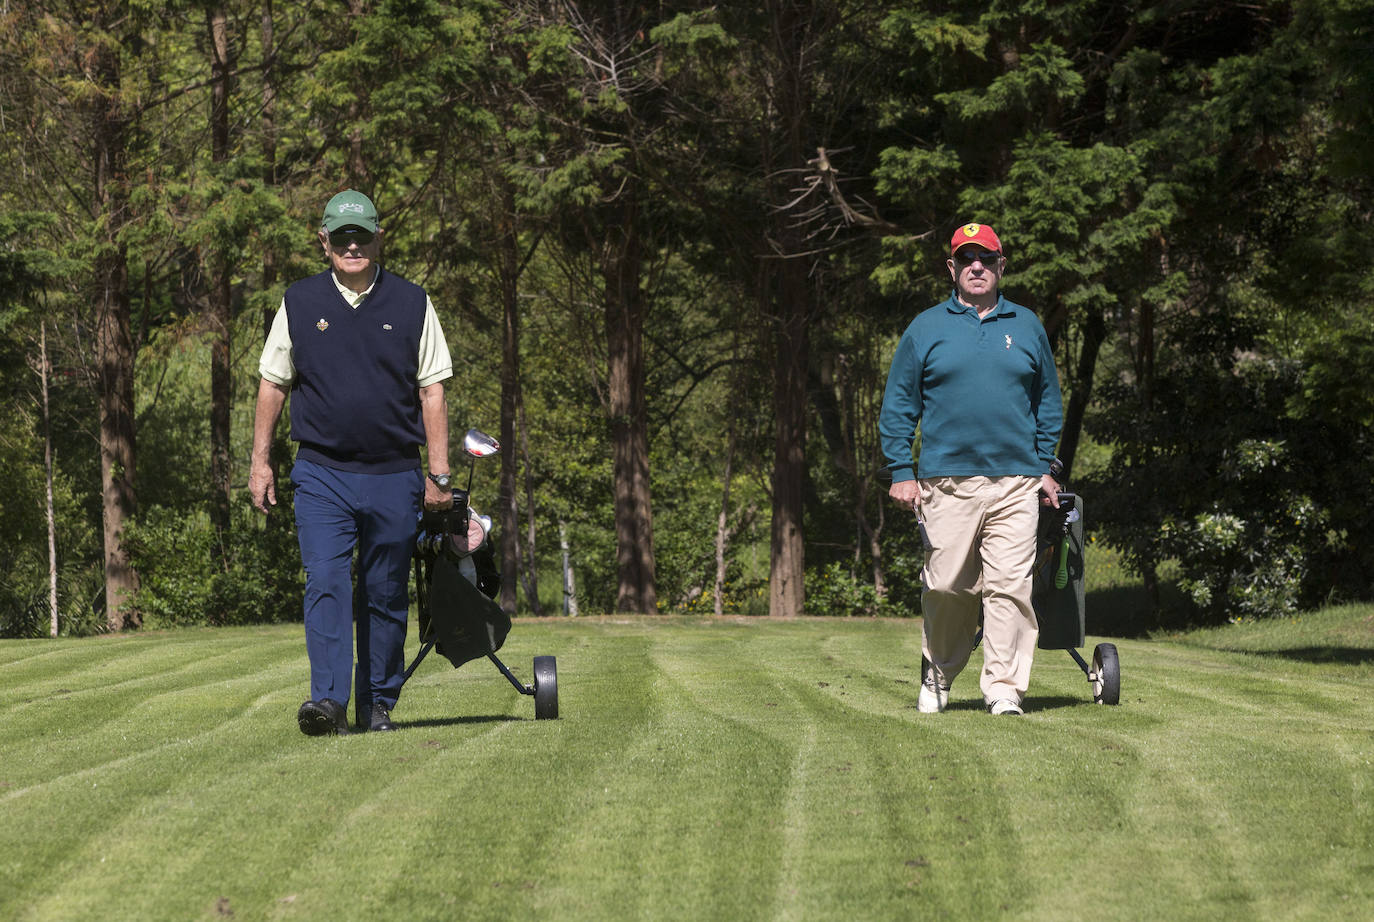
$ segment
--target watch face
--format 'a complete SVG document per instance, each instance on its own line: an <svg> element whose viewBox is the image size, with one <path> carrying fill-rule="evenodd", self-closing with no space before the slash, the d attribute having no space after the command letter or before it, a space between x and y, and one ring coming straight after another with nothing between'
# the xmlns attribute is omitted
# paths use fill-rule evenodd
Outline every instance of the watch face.
<svg viewBox="0 0 1374 922"><path fill-rule="evenodd" d="M441 474L439 475L431 475L431 477L440 488L446 488L449 486L451 479L449 474Z"/></svg>

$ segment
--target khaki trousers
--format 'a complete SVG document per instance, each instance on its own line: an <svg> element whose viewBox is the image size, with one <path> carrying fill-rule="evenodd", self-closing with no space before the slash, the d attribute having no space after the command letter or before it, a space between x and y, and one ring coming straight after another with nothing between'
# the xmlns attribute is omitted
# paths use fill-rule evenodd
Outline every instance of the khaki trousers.
<svg viewBox="0 0 1374 922"><path fill-rule="evenodd" d="M918 482L922 514L931 545L923 572L923 652L942 685L948 686L969 661L982 608L984 663L980 683L985 703L1007 698L1021 704L1026 692L1039 629L1031 600L1039 500L1040 479L1022 476L990 477L938 477Z"/></svg>

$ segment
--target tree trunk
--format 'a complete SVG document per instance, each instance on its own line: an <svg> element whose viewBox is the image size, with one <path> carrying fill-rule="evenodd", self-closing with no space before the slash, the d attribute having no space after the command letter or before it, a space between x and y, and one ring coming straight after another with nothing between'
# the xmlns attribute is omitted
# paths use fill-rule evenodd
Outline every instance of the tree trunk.
<svg viewBox="0 0 1374 922"><path fill-rule="evenodd" d="M264 0L262 9L260 34L263 60L263 82L261 112L262 159L262 181L269 189L277 186L277 126L276 121L277 79L272 0ZM268 247L263 254L263 289L270 289L276 282L277 276L276 253ZM279 305L271 304L263 308L263 329L264 341L269 333Z"/></svg>
<svg viewBox="0 0 1374 922"><path fill-rule="evenodd" d="M885 526L886 505L883 501L884 497L880 493L877 505L877 526L869 526L863 507L859 511L863 527L869 541L869 547L872 563L872 573L876 596L880 599L886 599L885 562L881 539ZM871 478L866 480L861 492L865 498L872 483Z"/></svg>
<svg viewBox="0 0 1374 922"><path fill-rule="evenodd" d="M137 578L122 540L124 524L136 511L135 472L134 362L126 249L118 234L128 217L128 179L125 171L127 118L122 106L117 48L101 43L89 57L91 82L105 91L93 102L92 117L94 210L104 230L95 261L96 358L99 375L99 412L106 612L111 631L138 625L137 617L124 609L137 587Z"/></svg>
<svg viewBox="0 0 1374 922"><path fill-rule="evenodd" d="M263 63L261 114L261 128L262 182L269 189L275 189L279 182L277 164L278 132L277 118L278 78L273 7L272 0L264 0L260 23L260 35ZM278 424L269 451L269 462L275 472L280 461L291 457L286 425ZM262 253L262 290L269 290L276 285L279 274L277 252L269 246ZM263 528L285 534L294 527L293 517L288 510L287 514L268 515ZM280 302L263 305L261 319L263 344L269 336ZM278 503L284 502L284 496L278 493Z"/></svg>
<svg viewBox="0 0 1374 922"><path fill-rule="evenodd" d="M1064 466L1067 475L1071 476L1077 449L1081 436L1083 421L1091 398L1096 364L1102 345L1106 337L1106 324L1101 312L1094 311L1085 319L1084 334L1072 390L1065 413L1059 449L1059 457Z"/></svg>
<svg viewBox="0 0 1374 922"><path fill-rule="evenodd" d="M644 301L640 286L641 257L636 198L632 189L620 200L619 220L608 222L602 268L605 291L605 328L608 350L608 393L612 447L618 574L617 611L654 613L657 607L647 429L643 349Z"/></svg>
<svg viewBox="0 0 1374 922"><path fill-rule="evenodd" d="M1148 414L1153 408L1155 365L1155 305L1151 298L1141 298L1138 302L1138 349L1136 359L1137 382L1142 409ZM1155 238L1160 249L1159 262L1160 278L1168 278L1171 271L1171 263L1168 239L1161 234Z"/></svg>
<svg viewBox="0 0 1374 922"><path fill-rule="evenodd" d="M501 606L508 615L513 615L517 607L517 578L520 571L518 488L518 454L516 450L516 432L520 393L518 286L519 257L515 215L514 191L508 182L503 182L498 236L499 282L503 313L502 332L500 438L502 448L499 490L500 552L502 572L507 576L502 581L500 594Z"/></svg>
<svg viewBox="0 0 1374 922"><path fill-rule="evenodd" d="M805 475L805 442L809 353L810 271L814 258L804 255L808 247L794 215L778 209L772 232L781 254L772 300L775 435L770 553L770 617L802 615L805 605L803 503ZM765 5L772 22L772 53L776 68L772 118L777 135L776 155L766 154L764 159L783 175L788 171L807 167L811 147L804 135L810 126L809 78L813 61L807 54L812 28L818 24L817 4L782 1ZM794 196L779 178L769 192L773 206L780 206Z"/></svg>
<svg viewBox="0 0 1374 922"><path fill-rule="evenodd" d="M524 462L525 508L527 531L524 553L524 566L521 570L524 589L533 615L540 618L543 614L542 605L540 601L538 587L536 507L534 497L528 438L528 428L526 423L523 400L520 400L517 409L519 424L518 429L521 453Z"/></svg>
<svg viewBox="0 0 1374 922"><path fill-rule="evenodd" d="M212 502L211 519L219 539L216 553L221 556L230 529L231 471L230 433L232 401L231 339L232 333L231 276L230 258L227 253L211 253L206 261L212 277L209 293L208 325L211 335L211 397L210 420ZM210 43L212 72L211 89L211 113L212 163L224 165L229 159L229 137L230 45L227 16L222 6L217 6L206 13Z"/></svg>
<svg viewBox="0 0 1374 922"><path fill-rule="evenodd" d="M807 263L800 259L782 260L775 313L774 392L775 439L772 481L772 520L770 550L770 617L798 616L804 612L804 567L803 495L804 491L808 338L808 294Z"/></svg>
<svg viewBox="0 0 1374 922"><path fill-rule="evenodd" d="M715 570L713 611L716 617L722 617L727 570L727 559L726 554L731 536L729 525L730 499L733 463L737 442L737 434L733 414L729 417L726 453L722 478L721 506L718 517L715 541Z"/></svg>
<svg viewBox="0 0 1374 922"><path fill-rule="evenodd" d="M563 614L570 617L578 617L579 611L576 588L575 572L572 564L570 548L567 532L567 522L560 519L559 524L559 537L562 560L563 588Z"/></svg>
<svg viewBox="0 0 1374 922"><path fill-rule="evenodd" d="M50 636L57 637L59 633L58 602L58 564L55 533L54 472L49 395L49 364L46 343L46 322L40 322L40 372L45 474L45 509L48 537Z"/></svg>

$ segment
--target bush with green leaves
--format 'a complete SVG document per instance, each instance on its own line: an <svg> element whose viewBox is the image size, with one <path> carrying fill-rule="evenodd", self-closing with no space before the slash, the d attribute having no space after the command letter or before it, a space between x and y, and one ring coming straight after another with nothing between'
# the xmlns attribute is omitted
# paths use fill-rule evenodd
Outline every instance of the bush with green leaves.
<svg viewBox="0 0 1374 922"><path fill-rule="evenodd" d="M280 506L272 513L285 521L266 522L245 503L235 503L231 529L224 537L217 534L205 511L184 512L161 506L146 509L128 529L126 537L133 562L140 575L140 585L133 604L146 628L191 625L222 625L288 621L301 617L304 579L294 528L289 526L291 511Z"/></svg>
<svg viewBox="0 0 1374 922"><path fill-rule="evenodd" d="M806 577L806 610L808 614L847 617L877 617L900 616L911 613L898 607L889 596L879 597L870 574L854 574L842 561L834 561L821 568L808 570Z"/></svg>
<svg viewBox="0 0 1374 922"><path fill-rule="evenodd" d="M1162 541L1178 555L1183 576L1179 586L1201 612L1234 621L1296 614L1301 604L1303 583L1309 569L1303 531L1310 538L1319 538L1324 517L1309 498L1303 497L1296 509L1281 510L1267 518L1246 520L1232 513L1221 511L1202 512L1188 521L1166 521L1161 531ZM1289 540L1275 540L1278 532L1290 532Z"/></svg>
<svg viewBox="0 0 1374 922"><path fill-rule="evenodd" d="M1150 407L1141 406L1136 390L1123 386L1105 388L1103 407L1090 422L1098 436L1114 444L1111 462L1084 487L1095 495L1101 532L1138 571L1172 558L1178 561L1181 588L1192 605L1191 618L1212 622L1282 616L1344 594L1359 594L1357 561L1367 554L1350 540L1353 508L1369 508L1369 436L1360 432L1359 422L1302 410L1301 395L1311 388L1315 366L1311 357L1281 360L1264 354L1257 341L1235 337L1243 324L1196 317L1188 323L1180 352L1156 379Z"/></svg>

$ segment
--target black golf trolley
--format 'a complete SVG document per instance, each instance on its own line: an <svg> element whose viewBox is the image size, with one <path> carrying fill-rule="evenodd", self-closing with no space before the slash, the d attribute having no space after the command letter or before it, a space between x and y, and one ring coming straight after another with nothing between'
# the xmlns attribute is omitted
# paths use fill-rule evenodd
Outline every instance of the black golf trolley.
<svg viewBox="0 0 1374 922"><path fill-rule="evenodd" d="M1042 507L1038 527L1037 554L1032 583L1032 601L1039 626L1038 649L1064 649L1085 674L1091 686L1094 703L1118 705L1120 700L1120 674L1118 653L1115 644L1103 642L1094 647L1091 664L1083 659L1078 650L1085 642L1084 541L1081 496L1061 491L1058 495L1059 508Z"/></svg>
<svg viewBox="0 0 1374 922"><path fill-rule="evenodd" d="M472 660L487 657L520 694L534 697L536 720L558 718L557 668L555 656L535 656L533 660L534 683L524 685L496 655L510 630L512 621L495 600L502 584L490 538L490 519L473 512L468 504L475 460L498 453L499 442L476 429L467 430L462 450L471 459L467 489L453 489L453 508L422 513L414 554L418 621L419 651L404 673L403 685L433 648L456 668ZM360 669L356 691L359 722L363 724L364 678Z"/></svg>
<svg viewBox="0 0 1374 922"><path fill-rule="evenodd" d="M1037 531L1037 549L1032 578L1032 602L1039 626L1038 649L1064 649L1086 675L1095 703L1118 705L1120 701L1120 673L1118 653L1114 643L1096 644L1090 664L1079 652L1086 640L1085 619L1083 502L1077 493L1061 492L1057 495L1059 507L1041 506ZM1050 473L1062 482L1063 469L1056 459ZM922 657L922 678L923 682L930 664ZM982 638L981 625L974 641L975 648Z"/></svg>

